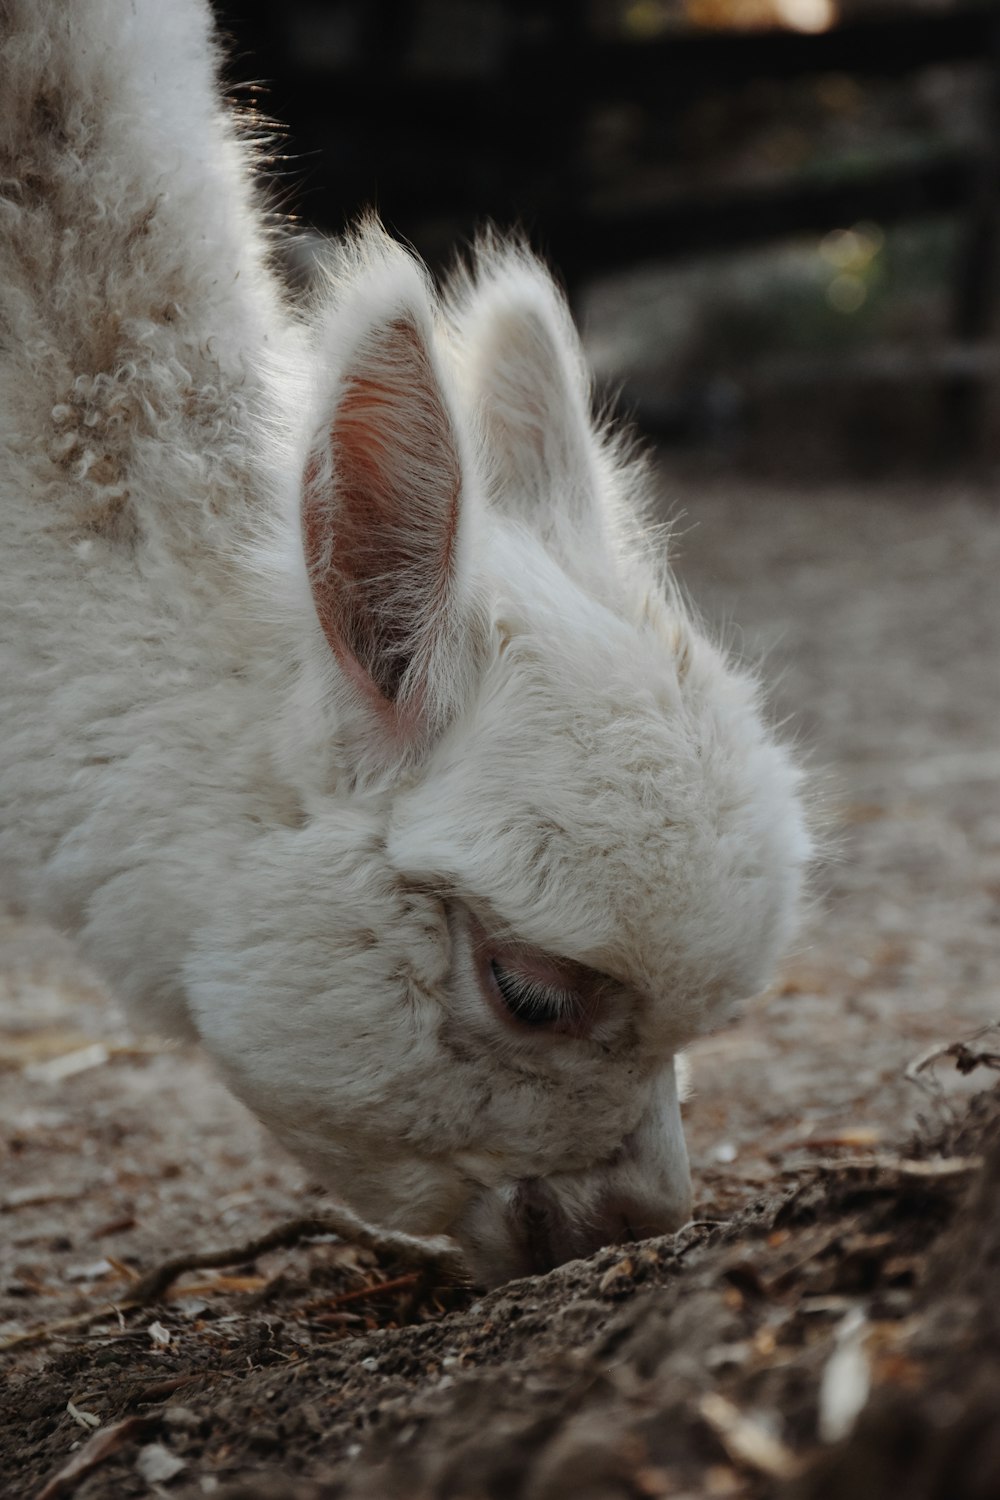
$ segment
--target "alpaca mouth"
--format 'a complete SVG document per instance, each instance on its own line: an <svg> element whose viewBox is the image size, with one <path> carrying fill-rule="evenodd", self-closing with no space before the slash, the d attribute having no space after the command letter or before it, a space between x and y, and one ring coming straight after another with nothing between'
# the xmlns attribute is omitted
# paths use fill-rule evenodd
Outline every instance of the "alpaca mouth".
<svg viewBox="0 0 1000 1500"><path fill-rule="evenodd" d="M689 1217L689 1194L684 1190L654 1201L611 1182L599 1185L584 1210L549 1179L526 1178L499 1192L487 1192L475 1201L461 1228L452 1231L462 1245L476 1278L491 1286L522 1276L543 1274L569 1261L586 1258L609 1245L626 1244L675 1232Z"/></svg>
<svg viewBox="0 0 1000 1500"><path fill-rule="evenodd" d="M651 1206L629 1195L608 1191L600 1195L590 1211L583 1217L573 1218L567 1211L554 1188L543 1179L527 1179L517 1183L512 1208L514 1233L532 1273L545 1272L570 1260L586 1258L609 1245L633 1243L675 1231L687 1219L687 1205L679 1206L673 1211L651 1211Z"/></svg>
<svg viewBox="0 0 1000 1500"><path fill-rule="evenodd" d="M545 1179L522 1179L516 1187L510 1214L513 1237L523 1257L526 1269L531 1274L544 1273L569 1260L587 1257L605 1245L633 1237L623 1220L620 1225L606 1225L595 1222L574 1223L560 1202L555 1191Z"/></svg>
<svg viewBox="0 0 1000 1500"><path fill-rule="evenodd" d="M566 1247L570 1229L568 1217L560 1207L555 1195L543 1179L524 1179L517 1185L511 1214L515 1237L529 1270L535 1273L544 1272L561 1263L567 1257L559 1252Z"/></svg>

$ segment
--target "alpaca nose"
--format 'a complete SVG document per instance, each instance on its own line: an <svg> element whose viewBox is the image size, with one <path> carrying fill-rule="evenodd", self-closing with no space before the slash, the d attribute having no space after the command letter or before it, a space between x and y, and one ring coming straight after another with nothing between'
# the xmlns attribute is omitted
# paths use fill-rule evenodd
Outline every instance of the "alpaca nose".
<svg viewBox="0 0 1000 1500"><path fill-rule="evenodd" d="M687 1186L659 1197L620 1190L610 1185L579 1216L562 1200L552 1184L542 1179L526 1179L516 1185L512 1216L526 1265L534 1273L544 1272L571 1259L584 1258L609 1245L629 1243L672 1233L690 1217L690 1192Z"/></svg>

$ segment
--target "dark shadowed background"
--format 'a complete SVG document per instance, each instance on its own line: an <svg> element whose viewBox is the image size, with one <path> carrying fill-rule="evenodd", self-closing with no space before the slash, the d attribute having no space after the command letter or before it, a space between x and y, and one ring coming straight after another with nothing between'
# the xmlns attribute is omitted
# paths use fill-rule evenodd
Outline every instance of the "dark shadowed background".
<svg viewBox="0 0 1000 1500"><path fill-rule="evenodd" d="M992 338L1000 149L1000 22L987 0L545 0L219 0L216 9L232 43L229 75L237 98L281 124L270 149L279 206L295 215L305 234L337 232L369 205L439 269L484 220L520 225L556 267L570 291L597 375L646 429L687 459L764 472L877 474L989 466L997 453L996 393L1000 353ZM307 275L308 238L295 269Z"/></svg>

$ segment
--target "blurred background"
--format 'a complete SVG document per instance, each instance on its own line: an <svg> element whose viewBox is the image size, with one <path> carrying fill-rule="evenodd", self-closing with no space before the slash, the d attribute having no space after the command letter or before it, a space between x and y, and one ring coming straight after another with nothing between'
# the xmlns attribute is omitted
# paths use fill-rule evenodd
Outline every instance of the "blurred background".
<svg viewBox="0 0 1000 1500"><path fill-rule="evenodd" d="M483 220L520 225L556 268L569 292L600 382L680 463L817 477L992 470L1000 453L1000 347L994 338L1000 192L1000 13L994 0L279 0L218 0L234 95L281 127L271 147L277 204L295 215L302 233L290 274L307 279L314 234L335 233L370 204L438 270Z"/></svg>

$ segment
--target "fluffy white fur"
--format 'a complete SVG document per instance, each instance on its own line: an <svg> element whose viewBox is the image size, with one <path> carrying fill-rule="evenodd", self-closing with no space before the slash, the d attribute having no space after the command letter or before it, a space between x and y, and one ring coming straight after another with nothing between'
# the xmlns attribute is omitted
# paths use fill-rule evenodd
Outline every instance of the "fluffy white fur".
<svg viewBox="0 0 1000 1500"><path fill-rule="evenodd" d="M581 1251L616 1235L669 1229L686 1217L690 1192L674 1074L676 1051L763 984L791 929L808 849L794 765L761 720L756 684L699 634L659 569L655 536L643 535L641 472L593 424L583 359L567 313L545 270L519 247L488 241L440 302L418 263L371 224L333 254L323 296L307 320L286 308L271 276L247 150L218 100L208 10L201 0L7 0L0 12L0 476L5 532L0 599L0 877L6 897L77 933L83 950L145 1025L200 1038L237 1094L364 1216L418 1233L453 1232L487 1279ZM477 933L601 974L601 1011L584 1035L509 1024L487 1001L473 946Z"/></svg>

